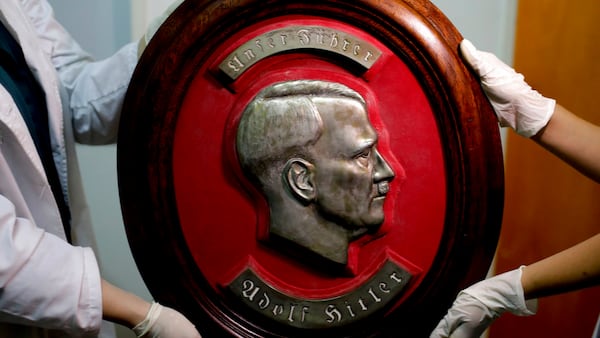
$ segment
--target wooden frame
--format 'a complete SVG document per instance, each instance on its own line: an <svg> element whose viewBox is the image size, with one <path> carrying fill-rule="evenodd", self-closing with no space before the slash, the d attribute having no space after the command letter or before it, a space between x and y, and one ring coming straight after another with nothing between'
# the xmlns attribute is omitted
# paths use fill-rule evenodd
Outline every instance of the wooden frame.
<svg viewBox="0 0 600 338"><path fill-rule="evenodd" d="M132 252L144 280L155 299L181 311L196 324L204 337L234 336L253 337L306 336L343 337L386 336L426 336L444 314L459 290L484 277L494 255L501 223L503 199L503 166L500 140L495 117L476 79L464 65L458 54L458 45L462 37L443 14L428 1L415 0L397 1L353 1L327 0L316 2L285 0L254 1L250 0L194 1L187 0L168 18L147 47L133 76L123 109L118 147L118 165L119 187L124 220ZM261 75L238 80L227 79L215 68L216 60L232 52L230 45L265 31L262 26L274 25L279 27L289 20L295 24L306 22L327 25L359 35L378 45L393 58L402 61L414 77L428 104L438 134L430 136L439 140L443 189L443 213L439 233L420 235L424 249L415 243L412 251L430 252L430 263L416 267L417 276L402 296L368 318L331 328L301 328L288 326L247 312L223 295L199 265L196 250L200 239L190 238L189 225L182 223L184 200L178 170L188 163L181 164L178 136L186 131L177 123L189 114L189 100L192 92L201 103L213 99L197 91L196 83L218 83L231 92L241 92ZM338 62L339 56L302 50L287 63L317 55L319 62ZM342 64L361 80L366 76L351 65ZM373 74L384 74L387 69L374 67ZM427 210L422 204L415 202L417 210Z"/></svg>

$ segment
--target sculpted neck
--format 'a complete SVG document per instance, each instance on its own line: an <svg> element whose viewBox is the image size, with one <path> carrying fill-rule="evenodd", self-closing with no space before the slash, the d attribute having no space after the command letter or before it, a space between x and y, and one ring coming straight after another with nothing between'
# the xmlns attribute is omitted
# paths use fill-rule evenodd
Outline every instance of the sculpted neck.
<svg viewBox="0 0 600 338"><path fill-rule="evenodd" d="M275 236L299 250L307 250L309 254L313 254L330 263L337 265L346 265L348 260L349 233L344 227L320 217L313 207L300 205L294 201L291 203L270 203L270 227L269 232L271 237Z"/></svg>

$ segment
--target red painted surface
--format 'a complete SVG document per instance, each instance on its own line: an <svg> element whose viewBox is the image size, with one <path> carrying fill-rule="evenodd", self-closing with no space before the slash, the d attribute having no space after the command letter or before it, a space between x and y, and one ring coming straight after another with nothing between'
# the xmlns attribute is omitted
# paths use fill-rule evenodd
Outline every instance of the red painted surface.
<svg viewBox="0 0 600 338"><path fill-rule="evenodd" d="M443 229L446 210L446 177L440 137L433 113L422 87L405 63L378 41L354 27L329 19L279 17L274 21L261 22L229 38L198 71L186 94L178 116L173 151L173 180L182 231L197 265L209 283L217 292L219 284L226 283L238 274L251 258L257 263L259 275L280 290L301 298L326 298L349 292L371 277L389 252L402 260L411 272L428 271L436 254ZM264 201L249 192L235 160L232 136L239 116L245 106L259 90L274 82L302 78L338 81L351 87L366 97L371 121L380 136L379 150L392 166L397 176L391 184L385 207L386 219L378 234L354 244L351 250L356 253L356 275L333 278L326 276L258 241L258 233L269 223ZM273 56L256 64L227 88L211 74L217 64L239 45L266 31L294 24L314 25L319 24L353 34L377 46L385 53L372 69L359 77L327 59L315 55L295 53ZM413 278L404 298L418 286L424 273ZM398 179L403 170L406 178Z"/></svg>

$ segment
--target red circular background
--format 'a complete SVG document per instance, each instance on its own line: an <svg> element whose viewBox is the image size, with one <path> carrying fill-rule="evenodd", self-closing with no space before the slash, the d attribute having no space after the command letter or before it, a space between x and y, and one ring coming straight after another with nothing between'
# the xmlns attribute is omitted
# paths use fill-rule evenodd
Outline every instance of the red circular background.
<svg viewBox="0 0 600 338"><path fill-rule="evenodd" d="M428 271L437 252L444 226L447 194L443 149L433 111L419 82L404 62L377 40L356 28L332 19L283 16L253 25L230 37L197 72L188 88L179 112L173 148L173 182L181 229L194 260L207 281L215 290L235 277L250 260L254 261L259 274L274 287L293 296L305 298L329 298L351 291L373 275L388 256L415 275L403 298L418 286L423 276L419 271ZM380 137L379 150L397 173L385 205L385 221L379 234L355 245L358 261L355 277L325 275L257 241L258 223L264 221L262 203L254 200L255 196L247 193L235 159L232 138L235 134L235 124L245 105L263 88L275 82L299 79L319 79L343 83L363 94L367 101L369 116ZM342 67L333 57L301 51L273 56L258 62L231 84L220 83L214 75L215 67L237 47L250 39L270 30L293 25L321 25L354 35L378 47L384 53L375 65L363 74L357 75Z"/></svg>

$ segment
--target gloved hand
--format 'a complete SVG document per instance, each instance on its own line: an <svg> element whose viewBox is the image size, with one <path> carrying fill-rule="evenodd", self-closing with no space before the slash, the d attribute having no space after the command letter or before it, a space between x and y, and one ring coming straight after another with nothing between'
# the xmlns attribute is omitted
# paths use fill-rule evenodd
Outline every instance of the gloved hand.
<svg viewBox="0 0 600 338"><path fill-rule="evenodd" d="M525 301L521 281L522 267L490 278L477 283L461 291L446 315L432 332L429 338L469 338L480 337L494 320L507 311L520 316L526 316L535 314L537 310L537 300L531 300Z"/></svg>
<svg viewBox="0 0 600 338"><path fill-rule="evenodd" d="M520 74L497 58L494 54L477 50L470 41L465 39L461 42L460 47L461 52L467 62L480 77L481 84L496 113L499 122L502 127L510 127L523 137L530 137L538 133L549 121L553 113L556 104L555 100L547 98L531 88L524 80L524 76Z"/></svg>
<svg viewBox="0 0 600 338"><path fill-rule="evenodd" d="M151 39L158 30L163 23L184 0L175 0L165 11L158 16L153 19L147 27L144 35L140 38L138 46L138 58L142 53Z"/></svg>
<svg viewBox="0 0 600 338"><path fill-rule="evenodd" d="M202 338L191 322L180 313L168 307L165 307L155 302L154 302L147 313L146 318L132 329L138 338L144 337L149 338Z"/></svg>

